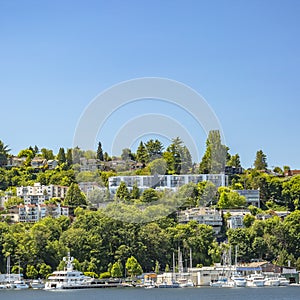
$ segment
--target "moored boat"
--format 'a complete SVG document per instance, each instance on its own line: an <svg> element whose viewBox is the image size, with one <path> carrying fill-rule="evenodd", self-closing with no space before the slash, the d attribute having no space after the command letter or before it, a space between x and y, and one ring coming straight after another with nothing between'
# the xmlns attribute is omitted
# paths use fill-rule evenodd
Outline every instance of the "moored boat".
<svg viewBox="0 0 300 300"><path fill-rule="evenodd" d="M35 279L30 282L30 287L33 289L43 289L45 287L45 283L40 279Z"/></svg>
<svg viewBox="0 0 300 300"><path fill-rule="evenodd" d="M290 285L290 281L286 278L283 276L279 276L281 277L278 277L280 287L281 286L289 286Z"/></svg>
<svg viewBox="0 0 300 300"><path fill-rule="evenodd" d="M17 280L13 282L9 284L8 283L8 288L15 289L28 289L29 287L28 283L27 285L23 280Z"/></svg>
<svg viewBox="0 0 300 300"><path fill-rule="evenodd" d="M278 278L274 277L268 277L266 278L265 279L265 285L268 286L279 286L280 284L280 280Z"/></svg>
<svg viewBox="0 0 300 300"><path fill-rule="evenodd" d="M174 281L168 282L165 281L156 285L159 288L178 288L180 287L178 282Z"/></svg>
<svg viewBox="0 0 300 300"><path fill-rule="evenodd" d="M251 274L247 277L246 281L247 279L247 286L252 287L263 287L265 284L265 279L263 275L255 273L256 274Z"/></svg>
<svg viewBox="0 0 300 300"><path fill-rule="evenodd" d="M247 281L245 277L241 275L237 274L233 274L231 277L231 281L232 281L235 287L246 287Z"/></svg>
<svg viewBox="0 0 300 300"><path fill-rule="evenodd" d="M86 276L80 271L74 270L73 267L73 257L70 257L70 255L68 252L68 257L63 259L65 260L67 265L65 269L60 271L54 271L48 278L48 280L45 285L45 290L61 289L76 288L82 288L85 286L90 285L92 278L88 276Z"/></svg>

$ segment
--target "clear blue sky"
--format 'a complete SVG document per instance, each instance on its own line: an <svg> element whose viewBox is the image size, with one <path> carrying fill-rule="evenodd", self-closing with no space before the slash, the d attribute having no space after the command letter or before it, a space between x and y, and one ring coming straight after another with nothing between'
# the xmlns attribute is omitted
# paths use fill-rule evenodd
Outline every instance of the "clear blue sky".
<svg viewBox="0 0 300 300"><path fill-rule="evenodd" d="M60 147L72 147L73 136L78 120L86 106L100 92L119 82L139 77L162 77L177 80L188 85L201 94L215 111L222 125L227 144L232 154L239 153L244 167L250 167L254 160L256 151L261 149L266 153L269 167L288 165L294 168L300 168L299 154L300 144L299 134L300 130L300 1L253 0L249 1L195 1L154 0L148 1L64 1L0 0L0 139L10 146L14 154L30 145L50 148L56 151ZM204 151L205 139L199 131L200 153ZM109 147L104 136L102 142L104 149ZM108 126L108 131L116 129Z"/></svg>

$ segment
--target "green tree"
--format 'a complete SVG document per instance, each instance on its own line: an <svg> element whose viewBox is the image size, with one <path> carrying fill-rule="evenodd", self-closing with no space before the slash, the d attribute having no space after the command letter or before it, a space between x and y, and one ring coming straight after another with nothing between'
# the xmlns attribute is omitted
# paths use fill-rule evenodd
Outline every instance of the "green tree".
<svg viewBox="0 0 300 300"><path fill-rule="evenodd" d="M123 275L123 269L122 265L120 261L115 262L112 266L111 271L111 276L114 278L121 278Z"/></svg>
<svg viewBox="0 0 300 300"><path fill-rule="evenodd" d="M9 208L22 204L24 204L24 200L19 197L13 196L14 197L10 197L6 202L5 200L4 206L6 209Z"/></svg>
<svg viewBox="0 0 300 300"><path fill-rule="evenodd" d="M26 277L31 279L35 279L37 278L39 273L33 265L28 264L26 270Z"/></svg>
<svg viewBox="0 0 300 300"><path fill-rule="evenodd" d="M166 161L162 158L157 158L159 159L152 160L148 165L149 168L151 172L151 174L156 174L165 175L167 170L167 165Z"/></svg>
<svg viewBox="0 0 300 300"><path fill-rule="evenodd" d="M77 183L72 183L69 188L66 195L64 202L64 204L71 207L86 206L87 204L86 197L80 189Z"/></svg>
<svg viewBox="0 0 300 300"><path fill-rule="evenodd" d="M209 133L206 143L206 150L204 154L201 163L200 161L199 172L200 174L215 173L219 173L224 171L227 158L228 158L228 147L222 144L221 142L221 138L219 130L211 130Z"/></svg>
<svg viewBox="0 0 300 300"><path fill-rule="evenodd" d="M199 182L197 185L197 201L198 201L197 205L200 206L208 206L214 204L216 204L217 200L217 188L213 183L209 181L204 181L206 182Z"/></svg>
<svg viewBox="0 0 300 300"><path fill-rule="evenodd" d="M60 148L58 154L57 153L57 158L59 165L60 165L66 162L66 157L64 148Z"/></svg>
<svg viewBox="0 0 300 300"><path fill-rule="evenodd" d="M132 190L130 194L131 199L139 199L140 195L140 191L138 187L136 181L133 186Z"/></svg>
<svg viewBox="0 0 300 300"><path fill-rule="evenodd" d="M5 145L0 139L0 167L5 166L7 163L8 153L9 155L10 150L7 145Z"/></svg>
<svg viewBox="0 0 300 300"><path fill-rule="evenodd" d="M156 201L159 199L159 194L158 196L157 190L156 192L153 188L149 188L145 190L144 190L141 196L141 198L142 202L146 202L147 203L151 202Z"/></svg>
<svg viewBox="0 0 300 300"><path fill-rule="evenodd" d="M260 151L257 151L256 156L254 163L254 168L257 170L266 170L267 168L267 158L265 154L264 154L262 150L258 150Z"/></svg>
<svg viewBox="0 0 300 300"><path fill-rule="evenodd" d="M39 274L41 277L42 278L47 278L47 276L51 273L52 269L51 271L51 266L48 265L44 263L43 263L39 265Z"/></svg>
<svg viewBox="0 0 300 300"><path fill-rule="evenodd" d="M141 266L138 262L136 258L133 256L132 256L127 259L126 263L125 267L126 265L127 274L131 276L132 277L139 275L141 275L143 272L143 270Z"/></svg>
<svg viewBox="0 0 300 300"><path fill-rule="evenodd" d="M67 149L66 160L67 166L70 167L72 165L73 161L72 149Z"/></svg>
<svg viewBox="0 0 300 300"><path fill-rule="evenodd" d="M299 209L300 193L300 175L296 175L298 176L294 176L288 181L283 182L282 187L282 194L284 202L285 205L291 210Z"/></svg>
<svg viewBox="0 0 300 300"><path fill-rule="evenodd" d="M181 173L185 174L190 173L191 173L193 164L192 161L192 157L190 153L188 148L185 146L183 146L181 150Z"/></svg>
<svg viewBox="0 0 300 300"><path fill-rule="evenodd" d="M240 157L239 154L234 154L236 155L232 155L227 163L228 166L237 167L235 168L241 167Z"/></svg>
<svg viewBox="0 0 300 300"><path fill-rule="evenodd" d="M217 204L219 208L237 208L244 207L246 204L246 199L244 196L240 196L237 192L229 190L228 188L219 188L220 197L219 198L218 204Z"/></svg>
<svg viewBox="0 0 300 300"><path fill-rule="evenodd" d="M122 150L121 159L125 161L132 160L134 160L134 156L133 154L129 148L125 148L123 149Z"/></svg>
<svg viewBox="0 0 300 300"><path fill-rule="evenodd" d="M146 149L148 153L149 162L150 161L152 161L161 157L162 156L163 148L164 148L161 142L157 139L156 140L150 139L145 145Z"/></svg>
<svg viewBox="0 0 300 300"><path fill-rule="evenodd" d="M149 160L149 159L148 155L147 150L142 141L141 141L137 149L136 156L136 160L139 162L144 164L148 162Z"/></svg>
<svg viewBox="0 0 300 300"><path fill-rule="evenodd" d="M166 160L168 165L170 175L171 174L179 174L181 173L183 158L183 144L182 140L178 137L172 139L172 143L168 146L164 155L164 159L169 152L171 155L168 160L167 158Z"/></svg>
<svg viewBox="0 0 300 300"><path fill-rule="evenodd" d="M42 148L41 151L42 157L47 160L51 160L55 158L54 157L53 150L44 148Z"/></svg>
<svg viewBox="0 0 300 300"><path fill-rule="evenodd" d="M100 141L98 144L97 151L97 155L96 153L97 159L99 159L101 161L105 160L104 159L102 147L102 145Z"/></svg>
<svg viewBox="0 0 300 300"><path fill-rule="evenodd" d="M125 182L121 181L121 182L117 190L116 189L115 199L118 200L129 201L130 199L130 193Z"/></svg>
<svg viewBox="0 0 300 300"><path fill-rule="evenodd" d="M29 149L24 149L22 150L18 153L18 157L23 158L21 157L26 157L26 159L24 163L25 166L29 166L31 162L31 161L34 157L35 156L34 151L33 151Z"/></svg>

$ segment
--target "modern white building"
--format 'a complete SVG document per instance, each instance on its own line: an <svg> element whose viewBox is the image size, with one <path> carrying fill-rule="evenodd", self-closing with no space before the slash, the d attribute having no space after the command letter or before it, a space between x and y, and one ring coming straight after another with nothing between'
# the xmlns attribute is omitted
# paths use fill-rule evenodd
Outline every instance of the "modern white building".
<svg viewBox="0 0 300 300"><path fill-rule="evenodd" d="M199 224L203 224L208 225L213 227L215 233L217 234L220 232L222 225L222 217L219 211L215 209L211 209L206 207L197 207L185 210L178 213L178 222L181 223L188 223L188 222L193 220L198 222Z"/></svg>
<svg viewBox="0 0 300 300"><path fill-rule="evenodd" d="M228 186L228 176L224 174L181 174L179 175L160 175L138 176L114 176L109 178L109 190L111 194L115 194L121 182L125 182L126 185L129 190L131 190L135 183L141 191L149 188L160 189L169 189L175 191L182 186L191 182L197 183L205 181L210 181L217 187L224 186Z"/></svg>
<svg viewBox="0 0 300 300"><path fill-rule="evenodd" d="M56 205L52 204L47 205L43 204L39 205L35 205L29 204L31 205L19 205L18 208L18 221L21 222L36 222L41 219L46 217L49 216L56 218L57 218L63 215L65 216L69 216L69 208L66 206L62 206L59 204Z"/></svg>
<svg viewBox="0 0 300 300"><path fill-rule="evenodd" d="M235 190L238 194L245 197L246 199L247 204L257 206L255 207L260 207L260 194L259 190L251 190L248 189L244 190Z"/></svg>
<svg viewBox="0 0 300 300"><path fill-rule="evenodd" d="M63 199L65 198L68 188L69 187L64 186L54 185L50 185L46 186L39 183L34 183L34 185L32 186L25 186L17 187L17 196L23 199L25 205L37 205L42 204L47 200L52 199L50 198L57 197Z"/></svg>

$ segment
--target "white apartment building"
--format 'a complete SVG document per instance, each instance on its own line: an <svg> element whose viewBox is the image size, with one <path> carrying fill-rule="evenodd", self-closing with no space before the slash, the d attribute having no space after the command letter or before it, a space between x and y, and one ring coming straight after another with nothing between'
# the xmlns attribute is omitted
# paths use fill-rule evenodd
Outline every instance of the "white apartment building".
<svg viewBox="0 0 300 300"><path fill-rule="evenodd" d="M18 208L18 221L21 222L36 222L41 219L45 217L50 216L56 218L57 218L63 215L65 216L69 216L69 208L66 206L62 206L59 204L55 205L51 204L47 205L43 204L39 205L34 205L31 204L27 205L19 205Z"/></svg>
<svg viewBox="0 0 300 300"><path fill-rule="evenodd" d="M23 199L25 205L37 205L42 204L47 200L52 199L50 198L57 197L63 199L65 198L68 188L69 187L64 186L54 185L50 185L46 186L39 183L34 183L34 185L32 186L25 186L17 187L17 196Z"/></svg>
<svg viewBox="0 0 300 300"><path fill-rule="evenodd" d="M197 207L193 208L178 212L178 222L183 224L188 223L188 222L193 220L198 222L199 224L203 224L208 225L213 227L215 233L217 234L220 232L222 224L222 217L219 211L214 209L212 209L205 207Z"/></svg>
<svg viewBox="0 0 300 300"><path fill-rule="evenodd" d="M181 174L179 175L161 175L139 176L114 176L109 178L109 189L110 193L114 195L119 186L122 181L124 181L130 191L135 183L141 191L149 188L162 189L170 189L175 191L182 186L191 182L198 183L204 181L210 181L217 187L224 186L228 186L228 176L224 174Z"/></svg>

